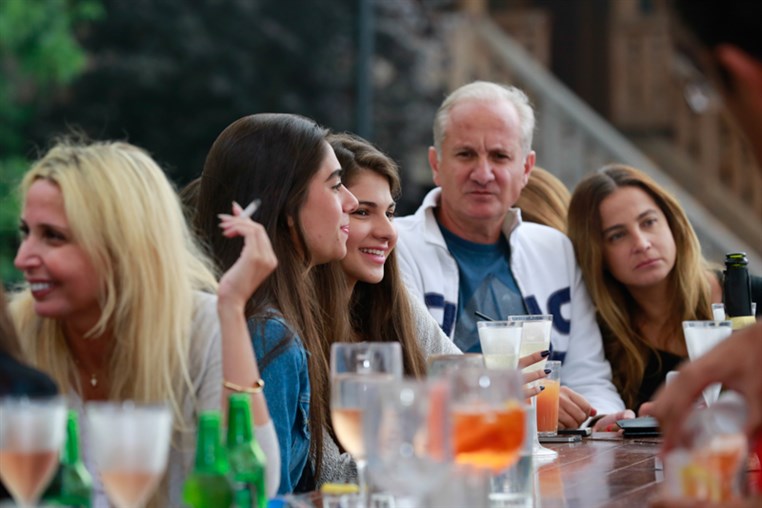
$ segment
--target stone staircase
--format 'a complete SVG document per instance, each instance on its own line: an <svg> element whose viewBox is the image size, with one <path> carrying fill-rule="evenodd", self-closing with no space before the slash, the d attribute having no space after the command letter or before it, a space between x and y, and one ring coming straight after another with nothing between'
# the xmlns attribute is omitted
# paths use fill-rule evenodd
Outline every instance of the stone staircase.
<svg viewBox="0 0 762 508"><path fill-rule="evenodd" d="M674 194L684 207L700 239L705 257L711 261L721 262L728 251L747 251L752 271L762 274L762 214L755 207L761 200L749 186L756 187L762 195L762 180L748 160L737 161L743 174L740 186L728 186L720 170L712 171L700 167L712 164L710 160L695 161L681 145L697 140L678 139L672 140L662 134L636 135L629 139L577 97L486 14L461 11L449 24L451 30L448 85L451 89L476 79L481 79L514 84L527 92L535 106L537 117L535 144L538 165L551 171L558 176L571 188L586 174L608 163L621 162L641 169ZM709 157L712 153L699 140L698 149ZM745 153L742 146L739 153Z"/></svg>

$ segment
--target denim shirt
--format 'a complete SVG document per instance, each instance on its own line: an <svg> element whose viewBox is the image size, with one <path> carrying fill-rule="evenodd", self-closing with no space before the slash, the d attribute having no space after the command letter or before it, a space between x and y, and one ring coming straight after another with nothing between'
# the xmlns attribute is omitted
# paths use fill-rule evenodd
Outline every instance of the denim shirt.
<svg viewBox="0 0 762 508"><path fill-rule="evenodd" d="M308 464L310 444L309 415L310 393L307 358L307 352L300 339L280 317L252 317L247 322L262 378L265 382L264 393L268 407L279 440L281 459L281 480L277 494L284 494L293 492Z"/></svg>

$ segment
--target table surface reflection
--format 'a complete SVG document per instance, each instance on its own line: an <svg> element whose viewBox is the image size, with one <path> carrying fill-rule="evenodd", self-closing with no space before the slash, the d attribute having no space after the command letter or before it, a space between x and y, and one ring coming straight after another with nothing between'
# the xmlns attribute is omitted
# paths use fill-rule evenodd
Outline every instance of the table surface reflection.
<svg viewBox="0 0 762 508"><path fill-rule="evenodd" d="M554 461L539 466L539 477L538 484L542 508L591 507L643 507L650 497L656 494L663 477L663 471L655 468L661 440L654 438L630 438L624 439L613 434L597 434L591 438L585 438L582 442L570 444L546 444L542 445L558 452L559 456Z"/></svg>

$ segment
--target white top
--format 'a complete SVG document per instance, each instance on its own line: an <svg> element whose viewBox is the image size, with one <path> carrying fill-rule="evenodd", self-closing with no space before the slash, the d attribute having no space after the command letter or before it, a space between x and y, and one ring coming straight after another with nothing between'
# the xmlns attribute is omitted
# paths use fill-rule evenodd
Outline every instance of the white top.
<svg viewBox="0 0 762 508"><path fill-rule="evenodd" d="M169 507L182 507L182 485L194 466L197 434L196 430L199 412L209 410L220 410L223 390L221 335L217 312L217 299L215 295L197 292L198 303L191 328L190 356L189 367L194 389L195 403L189 392L183 399L183 416L189 428L184 432L175 431L172 436L173 445L170 450L167 471L167 482L162 483L168 487ZM85 465L93 478L93 508L106 508L110 506L95 466L90 448L88 424L81 398L73 392L68 395L69 407L79 412L81 451ZM255 436L267 459L266 476L268 497L275 496L280 480L280 458L278 442L272 421L265 425L255 427Z"/></svg>

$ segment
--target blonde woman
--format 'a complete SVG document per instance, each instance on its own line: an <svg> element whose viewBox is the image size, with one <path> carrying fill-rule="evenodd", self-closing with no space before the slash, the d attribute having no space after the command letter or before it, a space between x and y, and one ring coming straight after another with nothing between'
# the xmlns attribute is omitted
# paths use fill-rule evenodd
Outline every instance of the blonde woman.
<svg viewBox="0 0 762 508"><path fill-rule="evenodd" d="M520 208L522 220L542 224L553 228L565 233L567 232L567 212L571 196L570 192L562 181L545 169L535 166L530 174L527 184L522 190L515 207Z"/></svg>
<svg viewBox="0 0 762 508"><path fill-rule="evenodd" d="M63 142L53 148L26 173L21 185L23 204L20 220L22 240L14 263L26 278L27 288L13 297L10 307L25 358L36 367L48 373L69 397L71 406L81 408L84 402L103 400L149 403L166 402L173 410L175 427L168 471L150 506L179 506L182 484L193 463L196 419L199 411L223 407L223 370L228 387L255 387L259 375L246 331L242 310L245 300L275 266L274 256L262 228L241 217L239 207L221 221L226 237L241 236L246 240L242 255L220 284L220 312L218 318L215 277L186 227L177 195L159 167L143 150L125 143L80 144ZM257 434L269 457L278 458L277 442L261 392L252 397ZM96 505L103 501L103 494L96 485ZM279 467L269 475L277 487ZM233 312L224 312L224 301ZM85 448L85 462L91 460Z"/></svg>
<svg viewBox="0 0 762 508"><path fill-rule="evenodd" d="M717 278L703 258L697 237L685 213L676 199L643 172L624 165L612 165L603 168L581 181L574 190L568 214L569 234L586 284L595 305L604 341L604 349L613 369L613 380L628 407L636 410L651 397L668 372L688 356L681 321L712 319L711 302L721 302L721 289Z"/></svg>

